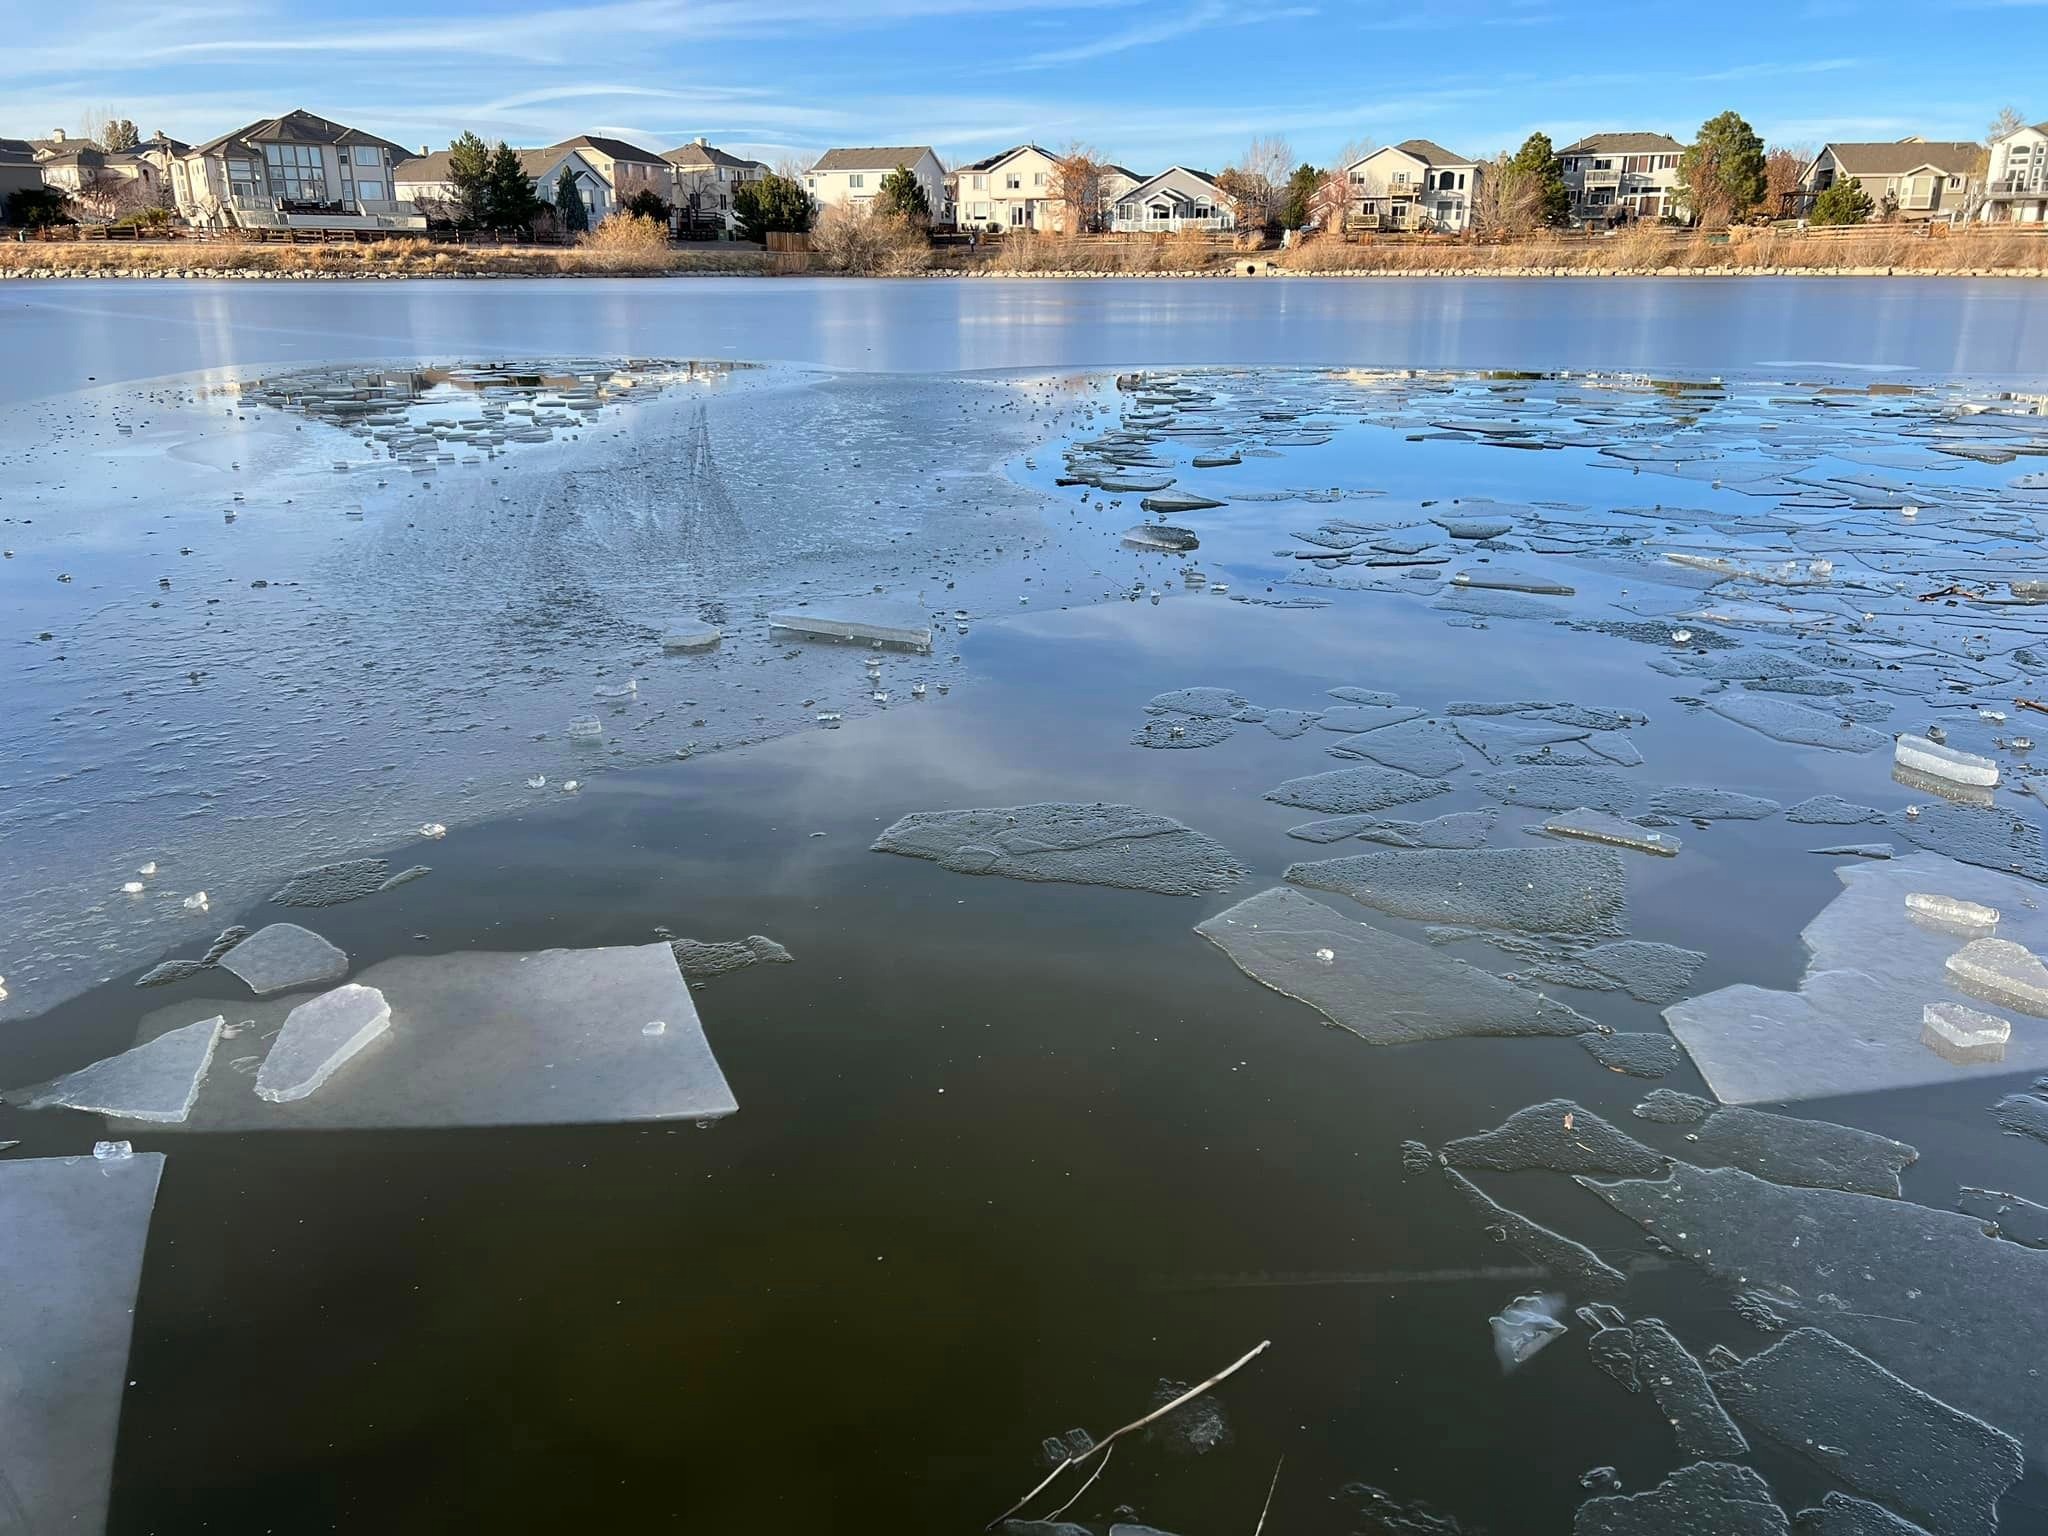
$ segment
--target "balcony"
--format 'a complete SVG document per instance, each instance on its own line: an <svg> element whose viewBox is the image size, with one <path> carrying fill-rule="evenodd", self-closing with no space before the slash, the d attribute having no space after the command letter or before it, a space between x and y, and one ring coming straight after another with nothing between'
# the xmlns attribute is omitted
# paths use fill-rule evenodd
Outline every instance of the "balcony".
<svg viewBox="0 0 2048 1536"><path fill-rule="evenodd" d="M2028 171L2012 173L1991 182L1985 192L1987 199L1994 200L2017 198L2034 199L2048 197L2048 167L2037 167Z"/></svg>
<svg viewBox="0 0 2048 1536"><path fill-rule="evenodd" d="M1588 170L1582 173L1582 184L1586 189L1601 188L1613 188L1618 186L1622 178L1622 173L1614 168L1604 170Z"/></svg>

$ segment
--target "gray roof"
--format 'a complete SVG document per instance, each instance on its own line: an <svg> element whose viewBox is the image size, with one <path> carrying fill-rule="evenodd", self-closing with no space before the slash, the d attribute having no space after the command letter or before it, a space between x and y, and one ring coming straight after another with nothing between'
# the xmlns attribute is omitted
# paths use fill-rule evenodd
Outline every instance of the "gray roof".
<svg viewBox="0 0 2048 1536"><path fill-rule="evenodd" d="M276 118L261 120L197 146L197 153L206 154L232 143L251 145L263 142L307 142L337 145L370 145L394 151L403 156L410 154L403 147L384 139L320 117L302 109L295 109Z"/></svg>
<svg viewBox="0 0 2048 1536"><path fill-rule="evenodd" d="M1136 183L1148 179L1119 164L1105 162L1101 168L1105 172L1117 174L1130 179Z"/></svg>
<svg viewBox="0 0 2048 1536"><path fill-rule="evenodd" d="M1649 132L1609 132L1588 135L1556 152L1560 156L1570 154L1600 154L1681 153L1686 146L1667 135Z"/></svg>
<svg viewBox="0 0 2048 1536"><path fill-rule="evenodd" d="M439 150L426 155L409 157L396 174L398 179L411 183L439 183L450 181L450 150ZM536 179L572 154L574 150L564 145L544 148L514 150L522 169L529 179Z"/></svg>
<svg viewBox="0 0 2048 1536"><path fill-rule="evenodd" d="M922 157L933 153L928 146L897 146L893 147L862 147L830 149L811 167L811 171L868 170L890 170L900 165L908 167Z"/></svg>
<svg viewBox="0 0 2048 1536"><path fill-rule="evenodd" d="M595 135L580 135L548 147L557 150L588 148L613 159L662 166L668 164L661 157L621 139Z"/></svg>
<svg viewBox="0 0 2048 1536"><path fill-rule="evenodd" d="M1051 158L1057 158L1034 143L1023 143L1011 147L988 157L957 168L957 172L984 172L1012 157L1027 150L1034 150Z"/></svg>
<svg viewBox="0 0 2048 1536"><path fill-rule="evenodd" d="M17 162L24 159L34 160L34 148L29 140L0 137L0 161Z"/></svg>
<svg viewBox="0 0 2048 1536"><path fill-rule="evenodd" d="M1471 165L1476 163L1431 141L1417 138L1404 141L1392 147L1433 167L1447 165Z"/></svg>
<svg viewBox="0 0 2048 1536"><path fill-rule="evenodd" d="M1925 165L1932 165L1947 173L1962 174L1972 170L1984 147L1972 141L1934 141L1907 139L1888 142L1831 142L1823 147L1823 153L1831 150L1847 175L1858 177L1903 175Z"/></svg>
<svg viewBox="0 0 2048 1536"><path fill-rule="evenodd" d="M1156 184L1177 173L1193 178L1200 183L1212 188L1217 186L1215 177L1205 171L1183 166L1172 166L1144 180L1121 196L1127 201L1149 194L1149 190Z"/></svg>
<svg viewBox="0 0 2048 1536"><path fill-rule="evenodd" d="M688 169L705 167L731 169L765 168L765 163L734 155L707 143L693 142L665 152L661 159L679 168Z"/></svg>

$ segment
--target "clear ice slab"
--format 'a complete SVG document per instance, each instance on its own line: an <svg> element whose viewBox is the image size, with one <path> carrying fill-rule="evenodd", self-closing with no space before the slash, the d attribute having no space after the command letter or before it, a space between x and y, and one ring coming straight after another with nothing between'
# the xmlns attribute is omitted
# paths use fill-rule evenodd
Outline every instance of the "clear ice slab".
<svg viewBox="0 0 2048 1536"><path fill-rule="evenodd" d="M384 995L392 1024L309 1097L275 1104L257 1096L251 1079L237 1072L208 1075L182 1131L424 1128L715 1119L735 1112L737 1105L704 1035L692 994L667 943L632 946L394 957L363 970L355 983ZM288 999L245 1000L224 1006L255 1023L247 1038L267 1042L275 1055L290 1008ZM149 1015L139 1032L146 1041L191 1016L196 1004Z"/></svg>
<svg viewBox="0 0 2048 1536"><path fill-rule="evenodd" d="M1947 1081L1961 1074L2048 1069L2048 1028L2015 1032L2002 1063L1950 1063L1922 1045L1923 1009L1927 1002L1964 999L1949 964L1958 940L1915 921L1904 904L1907 893L1937 891L2001 911L2001 928L2024 949L2048 948L2048 913L2042 912L2037 888L2016 877L1923 852L1898 860L1841 865L1835 871L1844 891L1803 929L1809 962L1798 991L1784 992L1742 983L1668 1007L1663 1015L1719 1099L1730 1104L1764 1103L1876 1091ZM2026 995L2048 1011L2048 1000Z"/></svg>
<svg viewBox="0 0 2048 1536"><path fill-rule="evenodd" d="M914 602L883 597L851 597L832 599L821 598L769 612L770 626L812 638L879 643L929 651L932 640L929 613Z"/></svg>
<svg viewBox="0 0 2048 1536"><path fill-rule="evenodd" d="M1360 854L1291 865L1283 877L1292 884L1337 892L1373 909L1418 921L1540 933L1565 933L1588 936L1620 935L1626 883L1619 853L1590 846L1504 849L1426 850Z"/></svg>
<svg viewBox="0 0 2048 1536"><path fill-rule="evenodd" d="M294 1006L259 1069L253 1089L258 1097L277 1103L296 1102L314 1093L340 1068L390 1028L391 1009L383 994L373 987L351 983Z"/></svg>
<svg viewBox="0 0 2048 1536"><path fill-rule="evenodd" d="M1684 846L1680 838L1660 829L1647 828L1608 813L1582 807L1555 814L1541 824L1543 833L1607 845L1623 847L1667 857L1675 857Z"/></svg>
<svg viewBox="0 0 2048 1536"><path fill-rule="evenodd" d="M1125 805L1044 803L1011 807L920 812L903 817L878 836L871 850L932 861L955 873L1002 876L1027 881L1089 884L1175 895L1195 895L1222 890L1242 877L1246 870L1220 843L1174 820Z"/></svg>
<svg viewBox="0 0 2048 1536"><path fill-rule="evenodd" d="M64 1076L38 1088L6 1096L30 1109L67 1108L150 1124L175 1123L186 1119L206 1074L226 1020L218 1015L169 1030L148 1042Z"/></svg>
<svg viewBox="0 0 2048 1536"><path fill-rule="evenodd" d="M1722 1462L1697 1462L1672 1472L1654 1488L1640 1493L1603 1496L1581 1505L1574 1520L1573 1536L1789 1536L1787 1519L1761 1476L1744 1465Z"/></svg>
<svg viewBox="0 0 2048 1536"><path fill-rule="evenodd" d="M348 972L348 955L319 935L293 923L273 923L255 932L228 951L217 964L245 982L258 997L338 980Z"/></svg>

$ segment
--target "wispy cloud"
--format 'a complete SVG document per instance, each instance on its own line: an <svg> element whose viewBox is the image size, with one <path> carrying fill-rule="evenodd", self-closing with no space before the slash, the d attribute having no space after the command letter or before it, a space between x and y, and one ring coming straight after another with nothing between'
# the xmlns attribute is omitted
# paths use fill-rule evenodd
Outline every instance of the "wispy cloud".
<svg viewBox="0 0 2048 1536"><path fill-rule="evenodd" d="M1186 10L1144 21L1080 43L1035 54L1023 61L1019 68L1036 69L1097 59L1217 28L1267 24L1276 20L1297 19L1317 14L1313 7L1300 6L1277 9L1213 0L1202 0Z"/></svg>
<svg viewBox="0 0 2048 1536"><path fill-rule="evenodd" d="M1864 60L1852 58L1832 58L1828 59L1745 64L1695 76L1702 81L1720 82L1827 74L1866 67Z"/></svg>

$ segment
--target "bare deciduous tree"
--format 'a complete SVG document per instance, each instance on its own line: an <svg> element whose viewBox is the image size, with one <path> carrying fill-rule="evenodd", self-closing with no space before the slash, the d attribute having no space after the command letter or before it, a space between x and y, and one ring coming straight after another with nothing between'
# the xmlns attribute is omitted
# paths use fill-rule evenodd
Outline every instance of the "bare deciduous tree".
<svg viewBox="0 0 2048 1536"><path fill-rule="evenodd" d="M1801 149L1789 146L1779 146L1770 150L1765 157L1766 186L1763 209L1771 217L1788 217L1796 206L1796 195L1800 189L1800 178L1813 156Z"/></svg>
<svg viewBox="0 0 2048 1536"><path fill-rule="evenodd" d="M1985 141L1988 146L2026 126L2025 118L2013 106L2007 105L2000 109L1988 127Z"/></svg>
<svg viewBox="0 0 2048 1536"><path fill-rule="evenodd" d="M139 180L99 169L82 177L79 186L70 195L70 204L75 217L82 223L98 225L110 224L128 212L139 209L146 201L146 193Z"/></svg>
<svg viewBox="0 0 2048 1536"><path fill-rule="evenodd" d="M1075 140L1053 159L1048 188L1048 200L1057 206L1061 230L1069 234L1098 232L1102 224L1104 196L1104 163L1097 151Z"/></svg>

